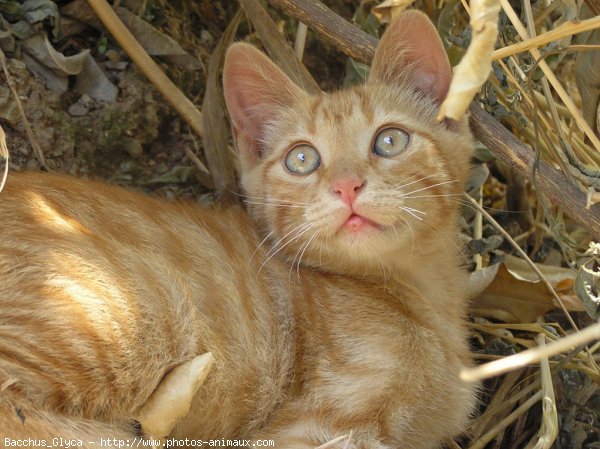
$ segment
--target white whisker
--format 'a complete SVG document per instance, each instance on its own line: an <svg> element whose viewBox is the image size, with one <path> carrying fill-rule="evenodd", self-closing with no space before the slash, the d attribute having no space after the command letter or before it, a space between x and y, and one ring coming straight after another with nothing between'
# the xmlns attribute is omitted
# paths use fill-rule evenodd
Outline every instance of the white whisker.
<svg viewBox="0 0 600 449"><path fill-rule="evenodd" d="M426 215L426 213L420 210L414 208L404 206L402 207L406 210L409 210L416 213L420 213L424 215Z"/></svg>
<svg viewBox="0 0 600 449"><path fill-rule="evenodd" d="M306 227L300 231L293 237L286 242L286 243L281 246L266 259L261 266L258 271L259 273L265 265L271 259L281 251L281 250L294 241L298 239L305 233L311 229L312 229L312 225L302 225Z"/></svg>
<svg viewBox="0 0 600 449"><path fill-rule="evenodd" d="M244 200L244 203L248 204L257 205L261 205L277 207L290 208L305 208L305 206L301 205L290 204L276 203L264 202L254 201Z"/></svg>
<svg viewBox="0 0 600 449"><path fill-rule="evenodd" d="M433 195L429 195L409 196L404 196L401 198L406 199L412 199L425 198L444 197L453 197L462 196L462 194L437 194Z"/></svg>
<svg viewBox="0 0 600 449"><path fill-rule="evenodd" d="M410 192L404 193L403 192L403 196L409 195L415 193L433 188L434 187L438 186L453 183L458 181L456 180L448 180L450 181L445 181L421 188Z"/></svg>
<svg viewBox="0 0 600 449"><path fill-rule="evenodd" d="M305 228L310 226L310 225L306 223L302 223L294 228L282 237L275 243L274 244L268 252L267 255L268 257L272 252L274 249L290 235L298 230L302 230L302 228Z"/></svg>
<svg viewBox="0 0 600 449"><path fill-rule="evenodd" d="M420 217L414 212L408 208L404 207L400 207L400 209L405 211L409 213L412 216L420 221L424 220L422 219L424 218ZM416 211L419 212L421 211ZM422 211L421 213L423 213Z"/></svg>
<svg viewBox="0 0 600 449"><path fill-rule="evenodd" d="M260 248L274 233L274 231L271 231L270 233L266 235L266 236L258 245L252 254L249 260L250 263Z"/></svg>
<svg viewBox="0 0 600 449"><path fill-rule="evenodd" d="M429 175L418 179L416 179L408 183L402 185L398 184L397 184L391 187L394 189L400 190L398 189L400 189L416 183L435 176L436 175Z"/></svg>
<svg viewBox="0 0 600 449"><path fill-rule="evenodd" d="M297 267L297 275L299 278L300 274L299 272L300 268L300 264L303 256L305 252L308 248L310 244L319 232L319 229L317 229L307 243L302 251L298 260Z"/></svg>

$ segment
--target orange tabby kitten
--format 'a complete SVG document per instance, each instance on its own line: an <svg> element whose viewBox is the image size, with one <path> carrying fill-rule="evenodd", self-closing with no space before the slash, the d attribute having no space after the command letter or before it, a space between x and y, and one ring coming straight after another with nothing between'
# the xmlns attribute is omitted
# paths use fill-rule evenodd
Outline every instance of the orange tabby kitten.
<svg viewBox="0 0 600 449"><path fill-rule="evenodd" d="M367 83L342 92L310 96L293 83L264 55L247 44L236 44L228 51L224 72L225 95L232 122L250 214L239 208L207 210L194 205L169 203L107 185L42 174L12 174L0 199L2 234L0 242L0 438L6 447L18 439L80 438L87 447L98 447L99 437L132 438L137 433L130 422L170 368L210 350L217 362L194 400L190 412L171 433L175 438L272 438L277 448L308 449L352 431L349 449L438 448L442 441L462 431L474 402L474 388L458 381L459 368L470 363L466 339L464 283L456 241L459 194L467 176L472 140L466 120L451 125L435 123L436 112L451 79L450 66L434 28L423 14L409 11L391 25L381 41Z"/></svg>

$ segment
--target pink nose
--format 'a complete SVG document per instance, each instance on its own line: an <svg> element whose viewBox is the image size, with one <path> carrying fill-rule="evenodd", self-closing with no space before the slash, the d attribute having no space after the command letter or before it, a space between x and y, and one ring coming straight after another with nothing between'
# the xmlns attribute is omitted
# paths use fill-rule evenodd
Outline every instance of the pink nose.
<svg viewBox="0 0 600 449"><path fill-rule="evenodd" d="M365 185L366 181L361 181L355 178L343 178L333 183L331 188L332 192L338 194L343 201L350 206L352 206L355 200L357 195L364 185Z"/></svg>

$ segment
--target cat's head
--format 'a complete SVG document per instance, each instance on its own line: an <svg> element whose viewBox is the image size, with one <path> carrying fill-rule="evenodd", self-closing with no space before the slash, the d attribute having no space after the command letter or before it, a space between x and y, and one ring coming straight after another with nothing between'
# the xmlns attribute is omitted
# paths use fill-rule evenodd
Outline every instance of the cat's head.
<svg viewBox="0 0 600 449"><path fill-rule="evenodd" d="M365 84L339 92L310 95L294 83L262 53L246 43L234 44L227 53L224 71L225 96L241 165L241 179L250 211L263 227L273 253L277 251L291 260L338 271L359 272L379 270L380 265L411 263L412 254L433 253L435 242L448 237L455 230L459 198L467 175L472 142L466 119L450 126L435 121L439 106L447 93L451 77L450 65L436 30L424 14L412 11L405 13L389 26L378 47L369 77Z"/></svg>

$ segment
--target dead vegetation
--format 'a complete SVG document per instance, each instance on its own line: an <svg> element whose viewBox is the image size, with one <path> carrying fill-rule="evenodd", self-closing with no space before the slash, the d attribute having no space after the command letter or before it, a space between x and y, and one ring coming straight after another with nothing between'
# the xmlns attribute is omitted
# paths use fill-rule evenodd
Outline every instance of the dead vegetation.
<svg viewBox="0 0 600 449"><path fill-rule="evenodd" d="M593 244L600 235L600 162L600 4L598 0L517 2L499 1L498 37L487 74L476 73L485 82L481 88L468 83L477 100L470 107L474 132L479 141L465 204L462 227L471 267L473 349L479 362L495 362L503 373L479 370L464 374L489 377L482 391L481 412L463 438L448 447L517 449L528 448L592 449L600 447L600 324L600 246ZM226 47L241 38L262 47L295 81L309 91L362 81L384 25L378 21L411 4L405 0L326 1L331 10L315 0L270 0L267 5L256 0L225 1L159 0L117 0L112 8L103 0L83 1L17 0L0 2L3 24L0 39L6 83L0 87L0 116L11 151L10 169L49 169L83 176L98 177L171 196L187 197L202 201L215 193L224 201L235 201L236 171L220 84L220 72ZM471 7L464 0L422 1L412 5L427 12L437 25L454 65L463 57L474 33L469 26Z"/></svg>

